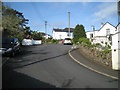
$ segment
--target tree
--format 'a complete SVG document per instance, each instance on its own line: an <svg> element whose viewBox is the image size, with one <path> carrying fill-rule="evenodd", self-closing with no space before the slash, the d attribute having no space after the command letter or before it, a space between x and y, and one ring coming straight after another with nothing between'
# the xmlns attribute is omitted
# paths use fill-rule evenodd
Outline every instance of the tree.
<svg viewBox="0 0 120 90"><path fill-rule="evenodd" d="M9 7L3 3L2 4L2 21L3 35L4 37L4 34L8 33L7 34L6 36L11 37L16 37L20 40L22 40L24 37L24 33L26 29L26 23L27 25L29 20L24 18L23 13L20 12L13 9Z"/></svg>
<svg viewBox="0 0 120 90"><path fill-rule="evenodd" d="M83 25L81 25L77 24L73 32L74 38L73 39L74 43L77 43L80 37L81 38L86 38L86 35L85 30Z"/></svg>

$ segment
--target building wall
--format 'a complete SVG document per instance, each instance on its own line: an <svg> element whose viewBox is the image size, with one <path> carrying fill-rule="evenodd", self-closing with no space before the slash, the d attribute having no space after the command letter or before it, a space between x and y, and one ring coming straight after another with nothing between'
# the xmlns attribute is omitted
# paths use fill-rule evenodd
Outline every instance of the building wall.
<svg viewBox="0 0 120 90"><path fill-rule="evenodd" d="M106 30L109 29L110 29L110 34L115 34L117 32L116 28L111 25L108 23L107 23L100 29L101 30L97 32L96 31L95 36L106 36L107 35Z"/></svg>
<svg viewBox="0 0 120 90"><path fill-rule="evenodd" d="M112 69L116 70L120 70L120 24L117 28L118 33L116 33L116 34L112 36Z"/></svg>
<svg viewBox="0 0 120 90"><path fill-rule="evenodd" d="M68 36L68 32L57 32L53 31L53 39L64 39L68 37L67 34ZM70 34L71 37L69 38L73 38L73 32L71 33Z"/></svg>
<svg viewBox="0 0 120 90"><path fill-rule="evenodd" d="M120 50L116 50L118 49L114 50L116 49L112 49L112 69L115 70L120 70Z"/></svg>
<svg viewBox="0 0 120 90"><path fill-rule="evenodd" d="M120 33L113 35L112 38L112 49L120 49L120 39L119 41L120 37ZM118 42L119 42L119 43L118 44Z"/></svg>
<svg viewBox="0 0 120 90"><path fill-rule="evenodd" d="M106 36L107 35L106 32L107 29L110 29L110 34L115 34L117 31L115 27L108 23L107 23L98 31L94 31L86 32L87 39L88 38L90 38L90 34L93 34L93 36Z"/></svg>
<svg viewBox="0 0 120 90"><path fill-rule="evenodd" d="M91 38L91 35L89 34L93 34L93 38L97 32L98 34L98 31L88 31L90 32L86 32L86 36L87 38Z"/></svg>

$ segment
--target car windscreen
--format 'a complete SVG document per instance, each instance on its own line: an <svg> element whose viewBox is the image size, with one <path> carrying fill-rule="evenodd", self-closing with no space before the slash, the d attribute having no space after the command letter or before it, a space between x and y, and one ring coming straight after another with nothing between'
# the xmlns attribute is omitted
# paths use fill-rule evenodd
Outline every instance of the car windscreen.
<svg viewBox="0 0 120 90"><path fill-rule="evenodd" d="M72 40L69 38L65 38L65 40Z"/></svg>
<svg viewBox="0 0 120 90"><path fill-rule="evenodd" d="M2 38L2 43L5 44L5 43L10 44L12 41L13 43L13 38Z"/></svg>

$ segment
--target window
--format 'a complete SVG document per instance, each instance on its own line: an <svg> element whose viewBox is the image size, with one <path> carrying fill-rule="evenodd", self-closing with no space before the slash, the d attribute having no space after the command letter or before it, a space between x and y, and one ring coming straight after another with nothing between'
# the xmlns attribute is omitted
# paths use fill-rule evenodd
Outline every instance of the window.
<svg viewBox="0 0 120 90"><path fill-rule="evenodd" d="M69 33L67 33L67 36L69 36Z"/></svg>
<svg viewBox="0 0 120 90"><path fill-rule="evenodd" d="M106 36L110 35L110 29L106 29Z"/></svg>
<svg viewBox="0 0 120 90"><path fill-rule="evenodd" d="M90 38L93 38L93 34L90 34Z"/></svg>

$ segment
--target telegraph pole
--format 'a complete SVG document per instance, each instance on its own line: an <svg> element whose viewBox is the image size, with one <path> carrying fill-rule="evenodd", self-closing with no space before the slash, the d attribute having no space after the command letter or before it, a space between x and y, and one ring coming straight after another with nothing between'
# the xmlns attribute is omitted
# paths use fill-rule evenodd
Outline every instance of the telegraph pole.
<svg viewBox="0 0 120 90"><path fill-rule="evenodd" d="M69 38L70 36L70 11L68 11L69 17Z"/></svg>
<svg viewBox="0 0 120 90"><path fill-rule="evenodd" d="M46 35L47 35L46 31L48 30L46 30L47 22L46 20L45 22L45 44L46 42Z"/></svg>

